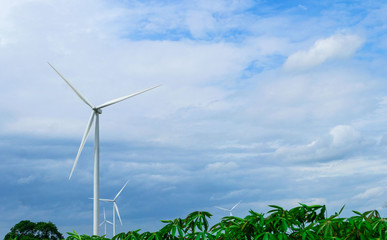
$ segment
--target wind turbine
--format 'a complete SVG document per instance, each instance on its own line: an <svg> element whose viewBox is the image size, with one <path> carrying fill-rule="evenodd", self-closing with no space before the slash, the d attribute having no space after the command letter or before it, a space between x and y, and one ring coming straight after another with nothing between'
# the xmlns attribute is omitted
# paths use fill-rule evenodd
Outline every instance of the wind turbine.
<svg viewBox="0 0 387 240"><path fill-rule="evenodd" d="M150 90L160 86L160 85L149 88L129 95L114 99L96 107L92 104L84 97L80 93L71 83L67 80L49 63L48 63L53 69L72 89L78 96L81 100L91 108L92 112L85 131L82 140L75 160L69 177L70 180L73 173L83 148L92 126L93 122L95 122L94 151L94 178L93 191L94 195L93 200L93 235L99 235L99 116L102 112L102 108L106 107L119 102Z"/></svg>
<svg viewBox="0 0 387 240"><path fill-rule="evenodd" d="M104 221L100 223L99 227L100 225L101 227L104 223L105 227L104 225L105 233L105 237L107 233L106 224L110 224L113 225L113 223L107 220L106 221L106 217L105 208L103 208L104 212Z"/></svg>
<svg viewBox="0 0 387 240"><path fill-rule="evenodd" d="M228 211L230 214L230 216L234 216L232 215L232 211L242 202L240 200L238 203L234 205L231 209L228 209L216 206L216 208L226 211Z"/></svg>
<svg viewBox="0 0 387 240"><path fill-rule="evenodd" d="M116 220L115 214L117 213L119 219L122 226L122 221L119 212L118 207L116 203L116 200L128 183L130 181L128 180L118 193L116 195L113 199L100 199L100 201L109 202L113 202L113 234L113 238L116 234L116 227L115 218Z"/></svg>

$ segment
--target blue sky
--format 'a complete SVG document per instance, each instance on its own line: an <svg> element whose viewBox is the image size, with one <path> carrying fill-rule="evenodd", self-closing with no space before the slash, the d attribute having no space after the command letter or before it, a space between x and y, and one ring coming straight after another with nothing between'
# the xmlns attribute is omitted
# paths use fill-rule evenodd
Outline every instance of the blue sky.
<svg viewBox="0 0 387 240"><path fill-rule="evenodd" d="M231 207L241 200L233 215L244 217L250 209L266 212L270 203L292 208L300 202L308 204L326 204L330 212L338 211L345 203L345 214L377 208L384 217L387 210L383 207L387 198L387 89L386 85L387 45L387 5L382 1L324 1L320 3L309 1L171 1L58 1L36 0L20 1L2 0L0 11L0 77L2 85L0 89L0 191L0 237L6 234L13 225L22 220L54 222L62 233L74 230L81 233L92 234L92 173L93 137L88 140L72 179L67 180L91 111L50 67L47 60L58 69L93 104L98 105L112 99L159 84L164 86L104 109L100 118L101 140L101 198L112 198L128 179L129 184L117 201L124 226L118 226L117 232L139 229L156 230L163 226L158 220L182 217L195 210L211 211L215 222L227 214L214 206ZM101 222L103 206L107 209L107 217L111 219L111 205L101 203Z"/></svg>

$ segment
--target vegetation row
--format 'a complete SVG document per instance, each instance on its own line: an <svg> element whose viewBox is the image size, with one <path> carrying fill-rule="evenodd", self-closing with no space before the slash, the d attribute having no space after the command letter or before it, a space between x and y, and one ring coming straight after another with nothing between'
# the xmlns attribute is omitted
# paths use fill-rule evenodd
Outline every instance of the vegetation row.
<svg viewBox="0 0 387 240"><path fill-rule="evenodd" d="M387 240L387 218L381 218L379 212L374 210L361 213L357 211L353 211L354 215L346 218L340 216L344 207L337 213L327 217L326 205L310 205L300 204L299 206L288 210L276 205L268 205L272 208L266 213L260 213L250 210L246 217L242 218L231 216L224 217L220 222L210 227L207 220L212 216L209 212L201 211L196 211L191 213L184 219L179 218L172 220L161 220L166 225L156 232L141 232L138 230L120 233L113 237L112 240L176 240L181 239L204 240L282 240L290 239L305 240L327 239L346 240L374 240L378 239ZM14 239L25 240L43 239L58 240L60 236L55 234L42 236L38 230L35 235L30 232L30 236L23 235L23 231L12 231L16 229L11 229L11 233L7 234L4 240ZM75 232L69 234L66 240L87 240L91 239L100 240L108 240L105 236L95 236L81 235Z"/></svg>

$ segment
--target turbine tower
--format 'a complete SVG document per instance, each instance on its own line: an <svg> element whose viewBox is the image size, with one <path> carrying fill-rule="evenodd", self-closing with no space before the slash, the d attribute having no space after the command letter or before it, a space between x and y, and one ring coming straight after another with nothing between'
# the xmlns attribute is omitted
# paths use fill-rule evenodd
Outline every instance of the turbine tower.
<svg viewBox="0 0 387 240"><path fill-rule="evenodd" d="M216 206L216 208L226 211L228 211L231 217L232 215L233 217L232 212L238 205L239 205L241 201L238 202L238 203L234 205L231 209L228 209Z"/></svg>
<svg viewBox="0 0 387 240"><path fill-rule="evenodd" d="M113 238L116 234L116 219L115 214L117 213L119 219L122 226L122 221L119 212L118 207L116 203L116 200L128 183L130 181L128 180L118 193L116 195L113 199L100 199L101 201L108 202L113 202L113 234Z"/></svg>
<svg viewBox="0 0 387 240"><path fill-rule="evenodd" d="M81 100L91 108L92 112L88 123L81 142L78 152L71 171L69 178L70 180L73 173L89 133L94 121L95 122L94 151L94 170L93 199L93 235L99 235L99 116L102 112L102 108L106 107L119 102L150 90L160 86L160 85L149 88L129 95L114 99L96 107L92 104L84 97L80 93L71 83L67 80L49 63L48 63L53 69L72 89L78 96Z"/></svg>

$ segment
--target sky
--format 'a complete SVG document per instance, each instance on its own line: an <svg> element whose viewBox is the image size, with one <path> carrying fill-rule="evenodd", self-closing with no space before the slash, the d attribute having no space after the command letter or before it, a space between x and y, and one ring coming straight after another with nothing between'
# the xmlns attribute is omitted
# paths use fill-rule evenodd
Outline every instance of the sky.
<svg viewBox="0 0 387 240"><path fill-rule="evenodd" d="M387 183L387 39L387 4L383 1L265 1L237 0L192 1L76 0L0 0L0 177L0 238L21 220L52 221L62 233L76 231L82 234L92 234L93 156L93 131L90 135L70 181L69 175L90 114L90 109L49 66L48 61L64 76L94 105L160 84L158 88L103 109L100 119L100 198L113 198L125 183L130 181L117 200L123 225L117 225L117 233L131 230L156 231L164 225L159 220L182 218L197 210L212 212L213 224L228 214L214 206L229 208L242 201L232 214L244 218L250 209L259 212L267 212L271 203L289 209L301 203L326 205L330 215L345 205L343 216L350 216L352 210L363 211L376 209L386 217ZM101 203L100 218L102 222L104 207L108 221L112 218L112 204Z"/></svg>

